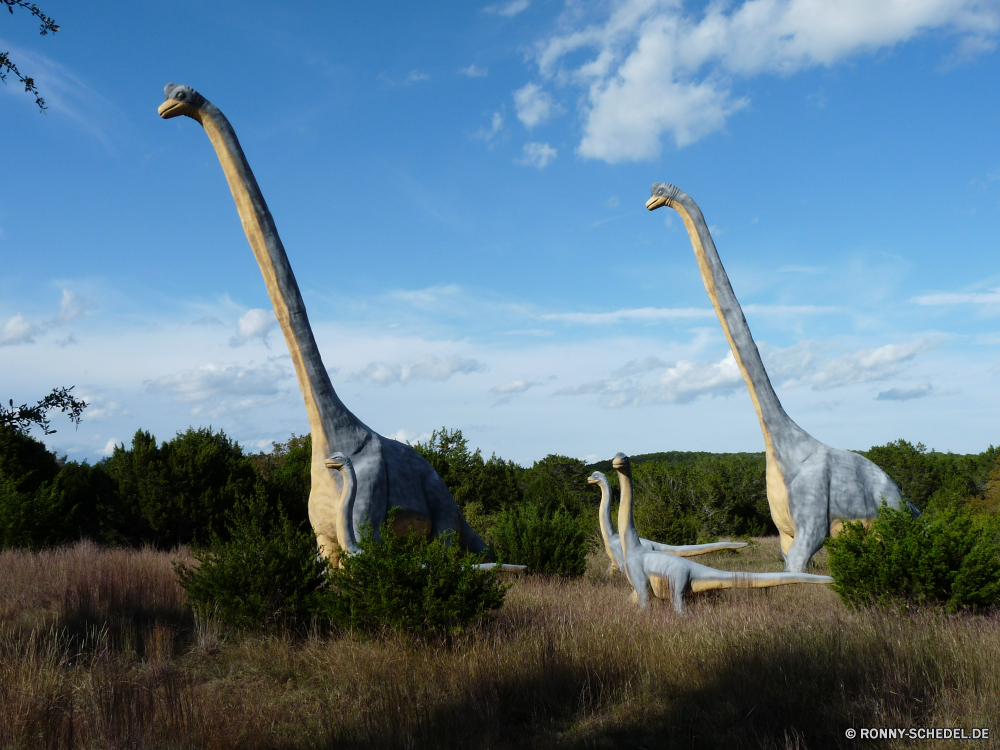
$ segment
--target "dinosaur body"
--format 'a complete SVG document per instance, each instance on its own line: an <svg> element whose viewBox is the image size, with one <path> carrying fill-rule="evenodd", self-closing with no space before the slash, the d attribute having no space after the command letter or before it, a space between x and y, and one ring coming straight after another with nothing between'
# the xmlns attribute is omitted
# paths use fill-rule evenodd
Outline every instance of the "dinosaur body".
<svg viewBox="0 0 1000 750"><path fill-rule="evenodd" d="M641 608L647 607L651 595L663 599L671 599L676 612L684 613L684 592L696 593L708 590L739 587L760 588L800 583L825 584L833 582L831 577L797 572L769 573L751 573L720 571L675 555L658 553L643 546L635 528L632 507L632 482L630 462L627 456L619 452L613 459L613 465L619 475L621 490L618 525L624 563L624 570L634 590L634 597Z"/></svg>
<svg viewBox="0 0 1000 750"><path fill-rule="evenodd" d="M217 107L188 86L168 84L158 113L165 119L185 115L202 124L217 154L231 190L245 233L261 269L272 304L290 353L305 404L312 435L311 487L308 511L323 555L335 558L341 539L335 535L336 519L344 502L344 474L328 469L325 462L336 451L349 457L357 480L352 522L354 535L359 536L361 523L371 523L377 535L389 509L396 507L396 532L404 533L409 527L431 536L454 531L460 544L474 553L487 549L485 544L468 525L441 478L413 448L375 433L346 408L336 393L313 336L302 297L273 220L231 124Z"/></svg>
<svg viewBox="0 0 1000 750"><path fill-rule="evenodd" d="M647 207L650 211L663 206L674 208L682 218L690 238L704 284L748 389L763 432L765 444L767 494L771 516L780 533L782 550L788 571L804 571L811 557L821 548L826 537L838 531L844 521L873 520L883 499L891 507L898 508L902 502L900 490L884 471L859 454L830 447L816 440L790 419L782 407L770 382L744 316L730 284L701 211L691 197L671 184L655 183Z"/></svg>
<svg viewBox="0 0 1000 750"><path fill-rule="evenodd" d="M608 571L609 575L614 570L624 571L624 561L620 536L612 524L611 501L611 489L606 476L602 472L596 471L588 479L588 483L600 485L602 495L599 512L599 524L606 552L611 562ZM721 550L736 549L748 546L743 542L720 542L690 545L669 545L655 542L641 537L638 542L649 551L673 554L682 557L691 557Z"/></svg>

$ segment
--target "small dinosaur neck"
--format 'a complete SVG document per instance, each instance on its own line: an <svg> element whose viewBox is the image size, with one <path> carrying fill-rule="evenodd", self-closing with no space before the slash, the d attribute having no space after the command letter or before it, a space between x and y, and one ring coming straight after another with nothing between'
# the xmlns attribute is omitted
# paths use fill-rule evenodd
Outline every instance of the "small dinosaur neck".
<svg viewBox="0 0 1000 750"><path fill-rule="evenodd" d="M301 294L271 215L231 124L218 108L207 102L199 110L199 119L216 151L235 201L244 230L260 267L275 313L289 350L306 407L312 435L314 456L325 456L337 449L351 456L371 432L341 402L333 387L312 333Z"/></svg>
<svg viewBox="0 0 1000 750"><path fill-rule="evenodd" d="M704 285L719 319L737 364L747 386L762 429L768 454L773 457L775 439L780 441L785 433L802 431L786 414L771 384L743 313L718 254L703 215L696 203L683 191L677 190L667 203L675 209L683 220L692 244Z"/></svg>
<svg viewBox="0 0 1000 750"><path fill-rule="evenodd" d="M620 504L618 518L618 532L621 539L624 559L628 560L630 554L641 548L641 542L634 523L633 510L633 493L631 469L630 465L627 461L622 468L617 469L620 485Z"/></svg>
<svg viewBox="0 0 1000 750"><path fill-rule="evenodd" d="M611 489L607 479L603 474L598 477L602 495L599 512L599 520L601 532L607 554L613 561L615 558L611 544L612 540L618 535L614 528L612 521L611 502Z"/></svg>

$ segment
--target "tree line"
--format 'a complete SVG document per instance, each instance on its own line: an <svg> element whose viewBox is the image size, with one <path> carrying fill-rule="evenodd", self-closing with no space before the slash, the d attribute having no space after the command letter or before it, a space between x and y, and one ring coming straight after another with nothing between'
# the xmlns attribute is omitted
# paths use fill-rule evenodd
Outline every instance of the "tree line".
<svg viewBox="0 0 1000 750"><path fill-rule="evenodd" d="M226 517L239 499L259 495L301 527L308 528L307 503L310 485L311 437L293 435L265 452L249 453L222 430L193 426L162 442L147 430L137 430L130 443L116 446L112 455L96 463L70 461L51 452L25 428L0 421L0 546L34 549L54 546L85 538L109 545L168 548L181 544L207 545L227 535ZM587 547L600 548L597 518L599 491L585 482L593 469L606 470L617 499L617 476L603 462L592 466L570 457L551 454L527 467L471 449L461 430L439 429L425 442L414 446L440 474L473 527L509 561L541 555L535 567L554 566L549 572L581 571ZM633 457L636 523L643 536L672 544L694 543L724 536L734 537L775 533L767 504L764 455L753 453L721 454L675 452ZM973 515L996 515L1000 504L1000 449L991 447L981 453L965 455L929 451L922 444L900 440L862 452L898 482L906 498L923 511L955 507ZM562 550L543 553L530 548L544 537ZM546 564L545 554L559 558Z"/></svg>

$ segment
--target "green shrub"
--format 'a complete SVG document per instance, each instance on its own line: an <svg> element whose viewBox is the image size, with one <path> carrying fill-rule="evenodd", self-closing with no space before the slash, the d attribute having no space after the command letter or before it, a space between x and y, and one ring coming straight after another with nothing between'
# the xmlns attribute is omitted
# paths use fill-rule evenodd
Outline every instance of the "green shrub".
<svg viewBox="0 0 1000 750"><path fill-rule="evenodd" d="M327 564L318 557L315 536L301 529L280 509L276 512L269 508L264 489L259 486L253 496L238 501L232 510L227 513L228 541L216 537L211 548L194 551L199 566L175 565L181 583L196 613L202 616L214 616L229 626L244 630L305 629L317 617L323 618L329 610L331 595L326 576Z"/></svg>
<svg viewBox="0 0 1000 750"><path fill-rule="evenodd" d="M579 522L563 507L553 509L528 502L499 514L491 530L493 550L504 560L511 563L527 565L529 573L554 574L573 577L582 575L586 568L586 552L585 533Z"/></svg>
<svg viewBox="0 0 1000 750"><path fill-rule="evenodd" d="M894 602L944 605L950 612L961 608L990 606L1000 600L1000 529L995 518L978 524L954 507L915 518L906 510L894 510L883 504L871 527L866 529L861 522L847 523L838 537L827 540L830 571L835 580L834 587L846 603L853 606Z"/></svg>
<svg viewBox="0 0 1000 750"><path fill-rule="evenodd" d="M393 519L391 513L381 530L381 542L376 541L371 526L365 529L359 542L361 553L341 558L342 568L330 570L330 583L337 596L331 598L330 615L338 626L371 633L386 629L423 637L449 637L461 631L481 616L502 606L508 586L500 582L497 570L484 571L474 567L483 557L465 554L453 540L439 537L431 541L411 531L406 537L393 534Z"/></svg>

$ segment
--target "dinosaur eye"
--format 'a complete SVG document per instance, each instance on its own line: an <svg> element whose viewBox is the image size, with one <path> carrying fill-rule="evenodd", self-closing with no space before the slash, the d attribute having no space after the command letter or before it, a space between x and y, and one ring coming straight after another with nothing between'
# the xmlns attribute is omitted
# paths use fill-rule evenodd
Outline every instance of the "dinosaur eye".
<svg viewBox="0 0 1000 750"><path fill-rule="evenodd" d="M659 196L663 196L665 191L662 187L657 190L657 195Z"/></svg>
<svg viewBox="0 0 1000 750"><path fill-rule="evenodd" d="M179 101L183 101L186 97L186 92L183 90L179 90L174 94L174 98Z"/></svg>

